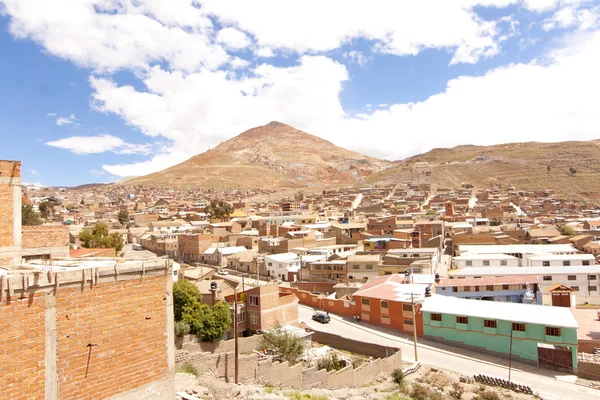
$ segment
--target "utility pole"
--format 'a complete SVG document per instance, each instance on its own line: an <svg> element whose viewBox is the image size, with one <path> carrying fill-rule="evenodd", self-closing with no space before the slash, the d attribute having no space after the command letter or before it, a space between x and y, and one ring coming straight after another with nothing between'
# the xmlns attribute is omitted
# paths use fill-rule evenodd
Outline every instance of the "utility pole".
<svg viewBox="0 0 600 400"><path fill-rule="evenodd" d="M418 360L417 347L417 334L416 330L417 326L416 321L416 315L414 299L414 293L411 292L411 303L412 307L413 325L413 336L414 346L415 362L419 361Z"/></svg>
<svg viewBox="0 0 600 400"><path fill-rule="evenodd" d="M234 352L234 382L238 385L238 333L237 318L238 311L237 294L237 290L234 286L234 343L235 347Z"/></svg>
<svg viewBox="0 0 600 400"><path fill-rule="evenodd" d="M511 377L512 357L512 352L513 332L513 327L511 322L511 330L509 350L509 364L508 375L508 379L509 385L511 381Z"/></svg>

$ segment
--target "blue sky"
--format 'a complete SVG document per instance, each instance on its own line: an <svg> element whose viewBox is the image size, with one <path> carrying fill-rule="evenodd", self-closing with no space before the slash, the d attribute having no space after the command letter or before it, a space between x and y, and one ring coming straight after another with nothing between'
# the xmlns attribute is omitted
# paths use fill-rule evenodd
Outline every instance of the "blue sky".
<svg viewBox="0 0 600 400"><path fill-rule="evenodd" d="M0 48L4 51L0 71L0 130L5 145L0 149L0 158L22 160L24 182L64 186L117 180L124 176L148 174L182 161L252 127L277 120L322 137L344 147L377 157L399 159L437 147L536 140L551 141L600 138L596 98L600 87L596 71L600 69L600 5L594 0L476 0L412 2L287 2L220 0L167 2L132 0L0 0Z"/></svg>

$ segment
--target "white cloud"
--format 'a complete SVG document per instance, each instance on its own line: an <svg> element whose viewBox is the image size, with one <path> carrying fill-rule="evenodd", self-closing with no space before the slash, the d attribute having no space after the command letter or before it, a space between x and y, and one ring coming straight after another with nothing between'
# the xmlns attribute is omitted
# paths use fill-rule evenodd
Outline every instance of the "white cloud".
<svg viewBox="0 0 600 400"><path fill-rule="evenodd" d="M267 47L263 47L256 49L255 54L256 56L264 58L270 58L275 56L274 52L269 48Z"/></svg>
<svg viewBox="0 0 600 400"><path fill-rule="evenodd" d="M568 5L563 7L556 11L552 17L544 20L542 24L542 28L547 31L558 28L564 29L575 28L582 30L587 30L596 27L600 22L600 6L590 6L585 4L583 5Z"/></svg>
<svg viewBox="0 0 600 400"><path fill-rule="evenodd" d="M75 136L45 143L47 145L68 150L76 154L97 154L107 152L112 152L118 154L138 154L149 155L151 150L149 145L143 144L130 144L117 137L106 134L96 136Z"/></svg>
<svg viewBox="0 0 600 400"><path fill-rule="evenodd" d="M76 121L77 119L74 114L70 114L69 116L65 117L60 117L55 121L56 125L60 126L67 125L71 125L73 124L78 125Z"/></svg>
<svg viewBox="0 0 600 400"><path fill-rule="evenodd" d="M30 173L34 175L38 175L38 172L35 170L31 169L30 172Z"/></svg>
<svg viewBox="0 0 600 400"><path fill-rule="evenodd" d="M49 112L45 115L49 117L56 116L56 113Z"/></svg>
<svg viewBox="0 0 600 400"><path fill-rule="evenodd" d="M251 43L251 41L247 35L243 32L231 27L227 27L222 29L217 33L216 40L219 43L223 44L226 48L235 50L239 50L248 47Z"/></svg>
<svg viewBox="0 0 600 400"><path fill-rule="evenodd" d="M238 57L234 57L230 60L230 64L233 69L242 69L248 67L250 64L250 62Z"/></svg>
<svg viewBox="0 0 600 400"><path fill-rule="evenodd" d="M351 51L343 53L344 58L349 58L352 62L356 63L362 67L366 67L373 59L372 57L364 55L361 51L353 50L351 50Z"/></svg>

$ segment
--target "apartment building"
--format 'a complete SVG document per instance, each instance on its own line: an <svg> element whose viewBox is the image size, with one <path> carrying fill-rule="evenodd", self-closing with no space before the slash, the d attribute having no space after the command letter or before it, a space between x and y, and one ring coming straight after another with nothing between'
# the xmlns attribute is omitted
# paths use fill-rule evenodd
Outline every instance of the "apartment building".
<svg viewBox="0 0 600 400"><path fill-rule="evenodd" d="M379 276L379 270L382 263L380 255L354 255L347 257L346 262L347 275L349 279L362 279L366 280L375 278Z"/></svg>
<svg viewBox="0 0 600 400"><path fill-rule="evenodd" d="M265 266L268 276L283 281L295 281L300 278L301 262L300 256L298 254L289 252L289 253L276 254L268 255L264 257Z"/></svg>

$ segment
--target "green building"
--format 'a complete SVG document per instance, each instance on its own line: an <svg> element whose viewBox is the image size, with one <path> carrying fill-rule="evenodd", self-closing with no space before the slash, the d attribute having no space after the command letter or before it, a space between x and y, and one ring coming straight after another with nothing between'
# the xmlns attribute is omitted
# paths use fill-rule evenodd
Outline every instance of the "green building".
<svg viewBox="0 0 600 400"><path fill-rule="evenodd" d="M514 303L464 299L435 295L426 299L422 307L425 338L489 355L506 358L511 354L514 361L551 369L573 372L577 367L577 333L578 325L569 308Z"/></svg>

